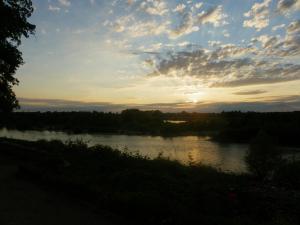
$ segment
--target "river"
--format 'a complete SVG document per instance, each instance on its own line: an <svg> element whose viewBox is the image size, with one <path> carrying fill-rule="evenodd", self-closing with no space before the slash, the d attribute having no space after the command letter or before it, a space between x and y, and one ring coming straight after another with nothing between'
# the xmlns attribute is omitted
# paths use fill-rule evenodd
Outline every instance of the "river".
<svg viewBox="0 0 300 225"><path fill-rule="evenodd" d="M249 145L241 144L222 144L214 142L207 137L195 136L172 137L168 138L157 136L123 135L91 134L69 134L64 132L46 131L30 131L8 130L4 128L0 130L0 137L4 137L25 140L34 141L42 139L47 140L55 140L53 139L64 141L80 139L88 143L89 147L97 144L106 145L125 151L132 152L137 152L145 156L152 158L156 157L160 154L165 157L179 161L183 163L190 163L188 162L200 163L204 165L209 165L224 171L239 173L247 172L247 168L244 159Z"/></svg>

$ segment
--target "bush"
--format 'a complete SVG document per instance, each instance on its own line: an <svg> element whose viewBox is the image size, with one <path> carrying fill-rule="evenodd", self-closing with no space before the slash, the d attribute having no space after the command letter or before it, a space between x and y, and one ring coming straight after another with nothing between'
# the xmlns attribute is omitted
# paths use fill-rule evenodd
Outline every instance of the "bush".
<svg viewBox="0 0 300 225"><path fill-rule="evenodd" d="M246 159L246 163L247 161L249 171L259 178L263 179L272 177L272 175L277 167L281 165L282 161L281 155L279 150L275 146L274 140L265 132L264 131L260 131L255 139L251 142L248 153L247 152Z"/></svg>
<svg viewBox="0 0 300 225"><path fill-rule="evenodd" d="M300 161L296 161L292 162L287 162L277 169L275 174L274 176L274 180L278 185L295 189L300 189Z"/></svg>

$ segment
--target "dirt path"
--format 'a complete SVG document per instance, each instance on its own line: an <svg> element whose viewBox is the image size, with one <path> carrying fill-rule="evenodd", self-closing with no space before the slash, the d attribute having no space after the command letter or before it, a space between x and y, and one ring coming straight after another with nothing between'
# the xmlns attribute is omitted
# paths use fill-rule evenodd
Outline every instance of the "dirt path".
<svg viewBox="0 0 300 225"><path fill-rule="evenodd" d="M74 201L72 201L61 194L57 194L44 190L25 180L18 178L16 174L18 167L16 162L0 155L0 225L66 225L70 224L75 225L116 225L117 223L113 217L109 214L105 215L100 215L98 211L97 213Z"/></svg>

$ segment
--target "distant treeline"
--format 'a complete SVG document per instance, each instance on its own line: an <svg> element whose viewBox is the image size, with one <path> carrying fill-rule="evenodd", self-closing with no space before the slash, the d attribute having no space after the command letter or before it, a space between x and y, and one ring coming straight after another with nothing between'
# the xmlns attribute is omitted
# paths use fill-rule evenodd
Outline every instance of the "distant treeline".
<svg viewBox="0 0 300 225"><path fill-rule="evenodd" d="M0 114L0 127L5 127L9 129L28 130L56 130L77 133L111 133L134 134L160 135L164 136L195 135L209 135L220 141L241 142L249 142L257 135L260 130L263 130L271 136L278 145L300 146L300 112L285 112L263 113L249 112L245 113L237 111L233 112L211 113L189 113L185 112L175 113L165 113L158 111L142 111L135 109L129 109L118 113L88 112L18 112L10 114ZM187 121L184 123L173 123L167 121Z"/></svg>

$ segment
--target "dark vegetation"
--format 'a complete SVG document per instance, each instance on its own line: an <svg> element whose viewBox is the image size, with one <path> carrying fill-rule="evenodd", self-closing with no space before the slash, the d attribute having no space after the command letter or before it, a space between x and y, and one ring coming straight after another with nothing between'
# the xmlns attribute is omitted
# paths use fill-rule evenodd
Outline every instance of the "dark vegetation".
<svg viewBox="0 0 300 225"><path fill-rule="evenodd" d="M94 132L163 135L205 134L213 136L217 141L251 142L249 153L246 158L251 174L233 174L223 173L212 168L193 164L187 166L159 157L153 160L137 155L126 153L104 146L87 147L85 143L80 142L40 141L34 142L0 139L0 153L16 160L19 165L18 176L58 192L62 192L79 200L87 201L98 209L107 209L138 224L181 224L264 225L296 225L300 224L300 161L284 161L274 145L300 146L300 112L280 113L252 113L231 112L218 114L210 113L164 113L157 111L126 110L121 113L80 112L8 113L19 106L12 86L19 84L14 76L16 71L23 62L22 54L18 49L22 38L34 34L35 26L27 21L33 12L32 2L28 0L0 0L0 127L23 130L58 130L70 132ZM179 124L166 122L168 120L187 121Z"/></svg>
<svg viewBox="0 0 300 225"><path fill-rule="evenodd" d="M277 167L282 165L283 160L280 149L276 148L275 142L268 134L263 131L260 131L256 138L251 141L248 153L245 160L246 160L249 169L253 174L262 179L269 177L276 171Z"/></svg>
<svg viewBox="0 0 300 225"><path fill-rule="evenodd" d="M0 0L0 112L9 112L16 108L19 106L15 94L13 90L13 86L18 84L18 81L15 77L16 70L25 62L23 62L22 53L17 49L21 42L22 37L28 38L30 34L34 34L35 26L26 20L32 15L33 11L33 6L31 0Z"/></svg>
<svg viewBox="0 0 300 225"><path fill-rule="evenodd" d="M132 109L125 110L120 113L86 112L18 112L10 114L0 114L0 127L7 127L8 129L31 130L55 130L79 133L89 132L108 133L143 134L169 136L186 135L190 134L197 135L208 135L213 136L217 141L240 142L250 142L262 130L269 134L277 143L275 144L286 146L300 146L300 139L298 138L300 131L300 112L291 112L263 113L249 112L245 113L241 112L205 113L189 113L185 112L177 113L163 113L159 111L141 111ZM184 123L175 123L165 122L168 120L187 121Z"/></svg>
<svg viewBox="0 0 300 225"><path fill-rule="evenodd" d="M43 141L34 142L0 139L0 153L20 160L19 171L19 176L32 181L41 186L45 186L53 191L62 192L79 200L83 199L99 209L107 209L128 219L138 224L222 224L251 225L284 224L295 225L300 223L299 213L300 209L300 163L296 161L282 164L276 168L273 178L267 181L255 175L247 174L242 175L232 174L226 174L208 167L197 165L184 166L174 161L170 161L159 157L153 160L137 155L125 153L103 146L87 147L85 143L80 142L71 142L64 144L58 141L47 142Z"/></svg>

